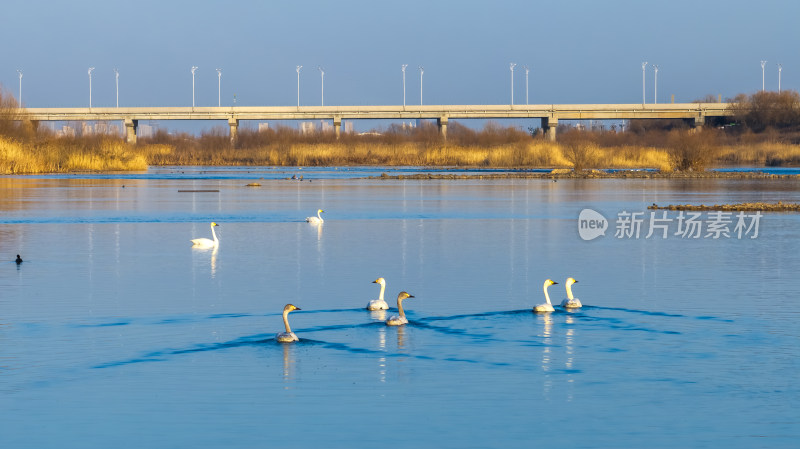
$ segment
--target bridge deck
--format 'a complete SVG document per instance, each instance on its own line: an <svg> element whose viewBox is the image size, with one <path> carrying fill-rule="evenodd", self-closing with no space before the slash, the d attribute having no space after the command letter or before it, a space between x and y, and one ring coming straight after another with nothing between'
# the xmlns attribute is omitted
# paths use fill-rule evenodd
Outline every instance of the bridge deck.
<svg viewBox="0 0 800 449"><path fill-rule="evenodd" d="M514 118L543 118L559 120L604 119L698 118L710 116L727 116L732 114L727 103L691 103L671 104L583 104L519 105L410 105L363 106L239 107L172 107L92 108L26 108L22 114L23 118L38 121L162 120L300 120L323 119L367 119Z"/></svg>

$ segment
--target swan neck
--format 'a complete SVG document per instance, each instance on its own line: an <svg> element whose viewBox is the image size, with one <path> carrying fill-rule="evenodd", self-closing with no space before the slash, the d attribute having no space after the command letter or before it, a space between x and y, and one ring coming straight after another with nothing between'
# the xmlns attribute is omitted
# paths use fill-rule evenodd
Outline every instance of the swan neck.
<svg viewBox="0 0 800 449"><path fill-rule="evenodd" d="M551 303L548 292L548 287L546 284L543 288L543 289L547 304L551 304Z"/></svg>
<svg viewBox="0 0 800 449"><path fill-rule="evenodd" d="M573 300L574 298L571 288L571 284L567 284L566 286L567 296L569 300Z"/></svg>
<svg viewBox="0 0 800 449"><path fill-rule="evenodd" d="M287 310L286 309L283 313L283 320L287 334L292 332L288 321L288 315L289 311Z"/></svg>
<svg viewBox="0 0 800 449"><path fill-rule="evenodd" d="M214 226L211 226L211 229L214 242L218 242L218 239L215 232Z"/></svg>
<svg viewBox="0 0 800 449"><path fill-rule="evenodd" d="M379 299L380 301L384 301L385 283L380 283L380 290Z"/></svg>
<svg viewBox="0 0 800 449"><path fill-rule="evenodd" d="M399 311L399 315L401 318L405 318L404 310L402 304L402 302L403 300L399 298L397 301L398 311Z"/></svg>

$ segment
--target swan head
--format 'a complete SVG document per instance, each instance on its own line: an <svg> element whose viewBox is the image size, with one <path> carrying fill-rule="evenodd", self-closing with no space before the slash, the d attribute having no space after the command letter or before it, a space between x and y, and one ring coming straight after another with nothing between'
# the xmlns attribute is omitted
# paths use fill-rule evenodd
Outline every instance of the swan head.
<svg viewBox="0 0 800 449"><path fill-rule="evenodd" d="M568 287L578 282L578 281L571 277L569 277L568 279L567 277L566 283L565 283Z"/></svg>
<svg viewBox="0 0 800 449"><path fill-rule="evenodd" d="M414 296L404 291L403 291L399 293L397 298L399 302L400 301L404 299L410 298L414 298Z"/></svg>
<svg viewBox="0 0 800 449"><path fill-rule="evenodd" d="M325 211L321 209L318 209L318 214L321 213L322 213Z"/></svg>
<svg viewBox="0 0 800 449"><path fill-rule="evenodd" d="M298 307L292 304L288 304L284 307L283 311L286 313L296 310L303 310Z"/></svg>
<svg viewBox="0 0 800 449"><path fill-rule="evenodd" d="M213 222L211 224L212 227L216 227L219 226L217 223Z"/></svg>
<svg viewBox="0 0 800 449"><path fill-rule="evenodd" d="M381 285L384 286L385 286L386 283L384 278L381 277L372 282L372 283L376 283Z"/></svg>
<svg viewBox="0 0 800 449"><path fill-rule="evenodd" d="M546 288L552 285L554 285L558 284L558 283L550 279L548 279L544 281L544 288Z"/></svg>

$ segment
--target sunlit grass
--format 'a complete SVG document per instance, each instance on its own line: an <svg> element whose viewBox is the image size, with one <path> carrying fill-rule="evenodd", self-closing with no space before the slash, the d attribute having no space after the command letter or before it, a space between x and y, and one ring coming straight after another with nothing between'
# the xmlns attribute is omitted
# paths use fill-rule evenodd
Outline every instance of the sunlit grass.
<svg viewBox="0 0 800 449"><path fill-rule="evenodd" d="M580 160L581 169L602 168L634 169L651 168L667 172L675 170L667 148L626 146L602 147L588 143L579 152L563 144L534 139L487 147L455 145L443 142L359 143L355 142L283 143L246 148L232 148L228 145L207 148L191 146L179 148L169 144L129 145L117 138L72 139L54 138L33 142L25 142L0 136L0 174L11 174L53 172L146 170L149 165L185 165L344 166L367 165L404 166L447 166L497 168L576 168L574 161ZM800 164L800 146L774 143L762 143L722 147L713 165L745 165L760 166Z"/></svg>
<svg viewBox="0 0 800 449"><path fill-rule="evenodd" d="M624 147L601 148L601 163L600 168L634 169L647 168L652 168L664 171L672 171L673 169L670 159L669 152L664 149L652 148L639 148L626 146Z"/></svg>
<svg viewBox="0 0 800 449"><path fill-rule="evenodd" d="M0 174L48 173L86 171L118 171L147 170L148 162L146 156L118 139L98 139L96 144L89 145L78 139L55 139L38 142L21 142L0 136Z"/></svg>
<svg viewBox="0 0 800 449"><path fill-rule="evenodd" d="M731 165L772 166L781 166L788 165L795 166L800 165L800 145L792 145L784 143L766 142L743 145L727 146L721 148L720 155L718 160L720 164Z"/></svg>

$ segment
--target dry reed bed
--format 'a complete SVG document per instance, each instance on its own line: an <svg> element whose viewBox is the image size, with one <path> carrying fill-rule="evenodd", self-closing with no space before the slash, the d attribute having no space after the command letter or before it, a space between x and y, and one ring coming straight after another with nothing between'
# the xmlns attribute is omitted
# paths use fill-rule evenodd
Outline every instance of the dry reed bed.
<svg viewBox="0 0 800 449"><path fill-rule="evenodd" d="M342 166L365 165L408 166L443 166L513 168L571 168L575 165L565 154L561 145L535 140L488 147L462 146L440 143L422 143L412 142L392 144L380 143L307 143L271 145L252 148L234 149L227 147L209 149L174 148L170 150L161 145L148 147L142 151L151 165L254 165L277 166ZM589 167L630 169L641 168L670 169L668 152L661 149L625 147L601 148L595 146L585 158Z"/></svg>
<svg viewBox="0 0 800 449"><path fill-rule="evenodd" d="M136 150L118 139L99 140L91 144L75 139L64 139L50 140L33 143L23 143L8 138L0 137L0 174L62 173L67 172L90 171L123 171L146 170L148 166L147 158Z"/></svg>
<svg viewBox="0 0 800 449"><path fill-rule="evenodd" d="M796 212L800 211L800 204L794 203L771 203L755 202L753 203L744 203L713 205L675 205L659 206L654 204L647 208L653 210L690 211L750 211L773 212Z"/></svg>
<svg viewBox="0 0 800 449"><path fill-rule="evenodd" d="M629 145L602 147L588 141L577 146L534 139L484 147L473 145L456 145L444 142L403 142L391 143L347 141L343 142L291 143L282 142L245 148L231 148L226 139L221 139L213 145L195 145L150 144L131 146L118 139L105 137L87 138L54 138L22 143L18 140L0 137L0 173L11 174L53 172L146 170L149 165L318 166L346 166L361 165L502 168L553 168L582 170L597 168L632 169L650 168L666 173L674 171L674 157L669 148L641 147ZM765 166L800 165L800 146L776 143L756 143L756 144L716 147L710 166L731 165Z"/></svg>
<svg viewBox="0 0 800 449"><path fill-rule="evenodd" d="M404 175L389 175L384 173L379 176L370 176L369 179L454 179L549 179L555 181L562 179L619 179L623 178L642 179L774 179L794 180L800 182L800 175L786 175L768 174L761 172L724 172L714 171L692 172L657 172L637 170L636 169L611 172L593 169L591 170L575 171L571 169L554 169L546 173L536 172L488 173L466 174L442 173L428 173Z"/></svg>

